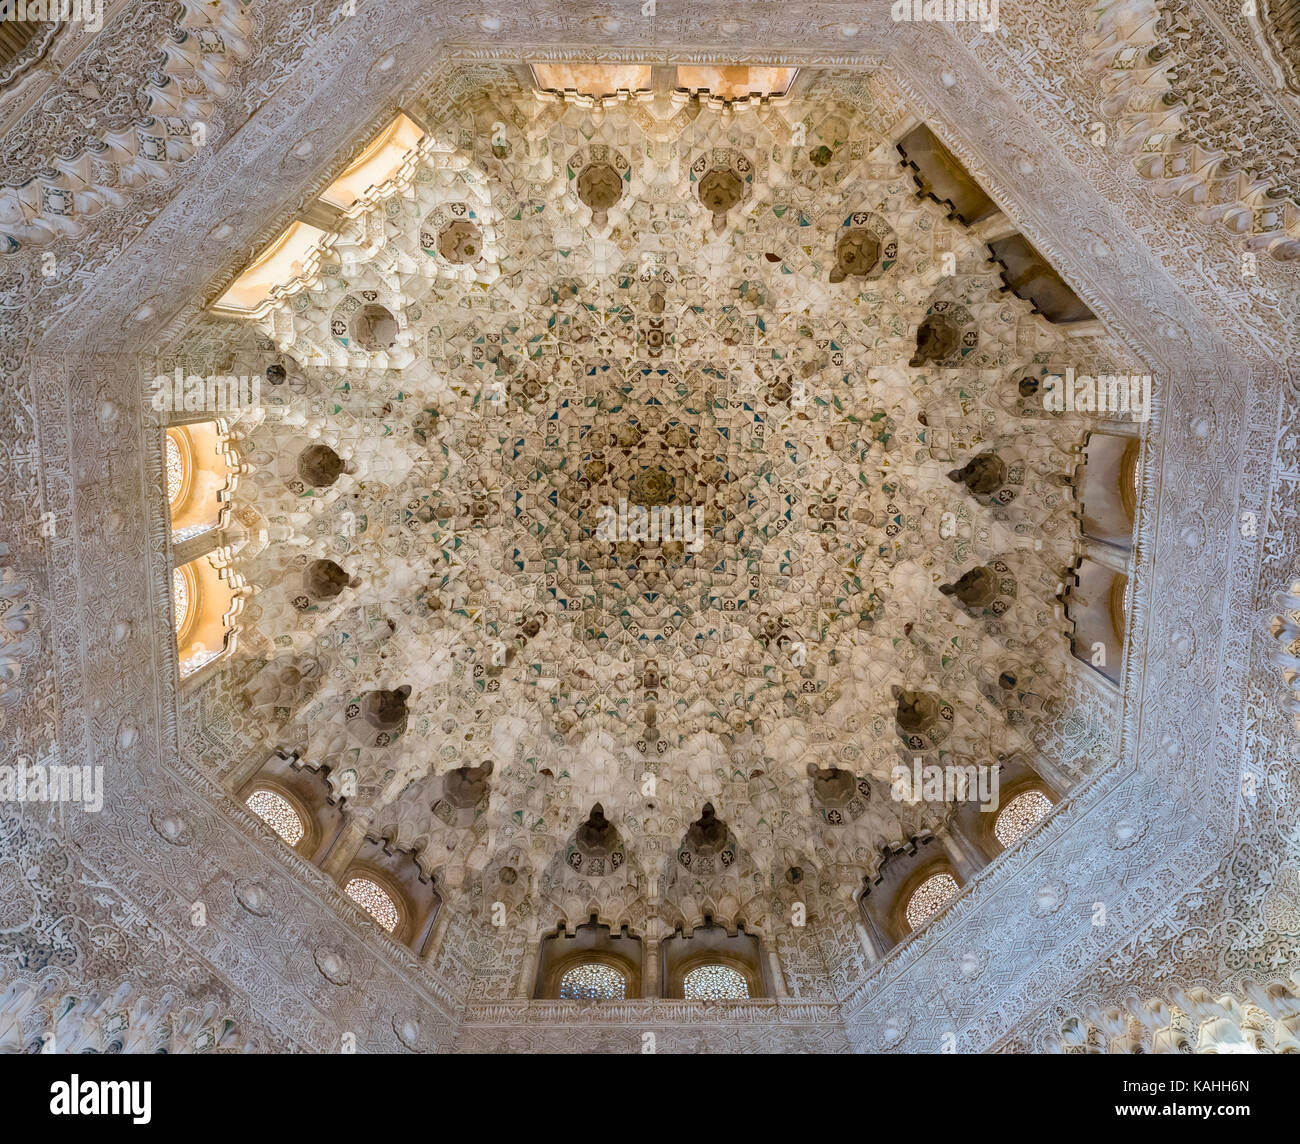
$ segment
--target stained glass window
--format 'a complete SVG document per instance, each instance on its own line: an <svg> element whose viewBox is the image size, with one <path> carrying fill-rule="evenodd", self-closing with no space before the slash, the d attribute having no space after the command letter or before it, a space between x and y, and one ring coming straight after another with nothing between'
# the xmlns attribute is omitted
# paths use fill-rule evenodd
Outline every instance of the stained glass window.
<svg viewBox="0 0 1300 1144"><path fill-rule="evenodd" d="M905 912L906 919L910 927L914 930L919 928L939 912L948 901L957 894L959 887L954 878L948 873L941 873L933 876L921 883L912 894Z"/></svg>
<svg viewBox="0 0 1300 1144"><path fill-rule="evenodd" d="M189 592L185 577L180 568L173 569L172 584L173 599L175 615L175 626L177 633L183 628L188 614L190 603Z"/></svg>
<svg viewBox="0 0 1300 1144"><path fill-rule="evenodd" d="M184 464L181 452L174 438L169 434L165 435L167 491L169 503L175 505L184 484Z"/></svg>
<svg viewBox="0 0 1300 1144"><path fill-rule="evenodd" d="M1033 825L1052 809L1052 801L1039 790L1030 790L1018 795L1009 801L999 813L994 826L994 834L1003 847L1010 847L1027 833Z"/></svg>
<svg viewBox="0 0 1300 1144"><path fill-rule="evenodd" d="M560 986L559 996L564 999L613 1000L626 998L626 978L619 972L610 966L598 963L585 963L572 968L563 975Z"/></svg>
<svg viewBox="0 0 1300 1144"><path fill-rule="evenodd" d="M379 886L371 880L363 877L354 877L345 885L345 893L361 906L390 934L395 930L400 920L396 907L391 897Z"/></svg>
<svg viewBox="0 0 1300 1144"><path fill-rule="evenodd" d="M304 835L304 826L296 810L284 797L269 790L257 790L248 797L246 804L251 810L270 825L277 834L291 846L296 845Z"/></svg>
<svg viewBox="0 0 1300 1144"><path fill-rule="evenodd" d="M684 997L689 1000L745 999L749 997L748 985L744 976L735 969L721 965L705 965L686 973L683 983Z"/></svg>

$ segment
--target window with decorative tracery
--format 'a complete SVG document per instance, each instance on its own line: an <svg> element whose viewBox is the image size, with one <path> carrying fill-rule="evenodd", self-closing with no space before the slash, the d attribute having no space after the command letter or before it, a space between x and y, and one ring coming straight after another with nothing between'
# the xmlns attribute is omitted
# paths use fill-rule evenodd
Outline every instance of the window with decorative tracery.
<svg viewBox="0 0 1300 1144"><path fill-rule="evenodd" d="M609 965L592 962L578 965L568 970L561 979L559 995L561 999L610 1000L620 1000L626 997L627 982L624 975Z"/></svg>
<svg viewBox="0 0 1300 1144"><path fill-rule="evenodd" d="M179 568L174 568L172 576L172 589L175 618L175 630L179 633L184 627L189 613L190 603L190 597L189 590L185 576Z"/></svg>
<svg viewBox="0 0 1300 1144"><path fill-rule="evenodd" d="M165 437L165 455L168 502L174 506L180 497L185 485L185 464L181 451L173 435L169 433Z"/></svg>
<svg viewBox="0 0 1300 1144"><path fill-rule="evenodd" d="M955 879L949 873L940 873L932 876L920 884L912 894L906 908L905 915L908 925L914 930L919 928L939 912L959 891L959 887Z"/></svg>
<svg viewBox="0 0 1300 1144"><path fill-rule="evenodd" d="M372 916L390 934L396 929L401 919L395 904L390 895L372 880L362 877L354 877L345 885L345 893Z"/></svg>
<svg viewBox="0 0 1300 1144"><path fill-rule="evenodd" d="M246 800L246 805L269 825L289 846L296 846L305 833L303 821L291 803L282 796L270 790L262 789L253 792Z"/></svg>
<svg viewBox="0 0 1300 1144"><path fill-rule="evenodd" d="M1030 790L1014 796L999 813L994 825L994 834L1004 848L1008 848L1018 841L1042 818L1051 810L1053 803L1042 791Z"/></svg>
<svg viewBox="0 0 1300 1144"><path fill-rule="evenodd" d="M685 999L694 1000L748 999L750 993L744 975L732 968L717 964L701 966L688 972L683 979L683 991Z"/></svg>

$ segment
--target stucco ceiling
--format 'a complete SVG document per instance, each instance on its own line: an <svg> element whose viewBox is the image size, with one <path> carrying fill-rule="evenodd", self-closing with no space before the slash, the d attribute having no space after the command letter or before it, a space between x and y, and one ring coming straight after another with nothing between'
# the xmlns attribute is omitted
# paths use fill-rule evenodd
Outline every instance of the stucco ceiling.
<svg viewBox="0 0 1300 1144"><path fill-rule="evenodd" d="M448 1047L464 1019L466 1044L492 1045L502 1024L533 1022L527 1010L476 1010L472 1001L506 996L523 950L510 935L455 929L436 965L417 965L358 925L339 892L303 863L286 859L221 785L248 742L208 695L181 692L169 646L170 539L164 526L161 437L143 413L154 348L202 357L229 348L211 328L192 342L202 307L358 153L398 106L420 105L432 123L511 62L536 56L781 63L844 71L863 131L882 132L859 98L868 73L944 140L1104 322L1117 350L1157 374L1158 406L1146 460L1131 655L1118 743L1081 733L1079 722L1056 725L1043 748L1072 759L1095 749L1117 764L1082 787L1020 858L992 866L946 920L876 973L846 956L806 978L822 990L764 1044L814 1043L824 1028L843 1028L855 1048L933 1047L953 1027L963 1048L1025 1042L1061 1020L1060 1000L1264 973L1294 957L1294 942L1277 932L1271 870L1285 858L1290 788L1262 620L1275 587L1294 572L1294 520L1273 506L1295 464L1284 368L1292 271L1279 262L1243 280L1236 235L1135 173L1130 153L1094 144L1088 129L1128 106L1081 64L1102 50L1090 13L1064 5L1005 12L1002 33L890 23L886 5L815 5L793 19L789 5L660 5L652 22L632 2L589 11L545 3L498 13L451 4L434 11L358 4L354 18L275 10L231 13L225 50L169 56L176 109L207 124L209 147L150 166L135 135L81 163L108 190L82 196L70 219L15 254L3 282L7 434L17 461L5 469L6 494L32 536L46 513L56 523L47 543L28 545L10 528L6 590L30 618L31 636L11 644L4 724L28 752L103 759L115 770L106 806L113 828L71 819L46 838L30 823L4 836L25 853L66 840L70 875L37 914L82 919L58 940L70 980L151 992L184 975L190 991L237 1015L242 1035L274 1044L330 1048L344 1027L364 1028L375 1046L404 1043ZM146 4L90 42L80 35L6 105L5 169L21 184L119 127L120 102L168 88L148 55L169 21ZM914 412L916 373L898 366L903 337L884 337L880 406ZM1217 82L1212 42L1235 16L1194 21L1181 82ZM1285 117L1242 59L1227 69L1283 155ZM467 457L474 415L465 396L434 387L426 337L424 386L448 408L442 432ZM771 251L805 269L829 250L830 206L809 221L820 242ZM350 443L384 391L365 386L329 431ZM914 296L880 305L910 322L928 301L926 274L899 261ZM789 440L813 456L827 426L789 418ZM524 1048L564 1032L547 1013L511 1044ZM574 734L518 687L514 699L547 716L529 735ZM1242 766L1258 768L1265 814L1242 798ZM429 465L413 437L389 446L385 459ZM212 886L211 927L194 931L187 911ZM710 225L693 205L681 231L707 246ZM400 566L378 538L361 574ZM634 325L650 305L638 275L625 308ZM848 471L829 449L801 480ZM834 563L810 534L797 553L816 568ZM914 494L954 489L917 466ZM483 169L511 178L517 157L482 156ZM1112 922L1101 928L1074 905L1102 900ZM537 327L536 296L523 292L520 330ZM323 393L323 368L301 367L304 392ZM1036 891L1048 881L1066 888L1046 914ZM812 318L822 332L846 320L833 306ZM872 569L903 601L895 564ZM524 435L526 403L500 414ZM147 933L167 935L165 974ZM697 731L717 744L752 731ZM417 583L401 583L399 608L418 599ZM895 229L915 239L924 208ZM644 689L627 706L645 727ZM620 718L602 728L611 739L631 731ZM1248 874L1218 869L1230 850ZM681 734L687 721L673 709L663 724ZM396 227L418 263L415 230ZM1244 533L1241 512L1255 513L1259 535ZM428 659L410 664L436 690ZM559 128L564 161L579 142ZM772 310L781 279L765 271ZM853 543L878 539L865 522Z"/></svg>
<svg viewBox="0 0 1300 1144"><path fill-rule="evenodd" d="M505 850L545 895L573 831L598 801L618 824L640 886L583 885L581 909L619 917L610 893L642 895L675 873L671 855L710 799L737 833L760 878L803 863L821 867L827 890L849 901L888 850L947 820L953 803L901 804L888 786L900 762L980 764L1038 749L1044 718L1069 718L1069 643L1059 598L1079 533L1072 476L1080 423L1019 392L1023 376L1132 370L1114 342L1054 326L1007 290L979 237L918 191L893 142L910 120L897 86L883 76L846 83L807 68L791 98L723 109L661 95L592 107L540 97L506 66L457 73L450 105L422 92L412 100L430 134L425 155L374 208L345 223L311 282L253 324L262 337L202 324L186 369L252 375L283 362L289 377L231 430L247 467L232 504L246 536L230 565L254 588L240 619L240 647L207 717L240 727L239 757L267 740L356 783L348 811L455 891L471 889ZM438 812L448 771L492 763L491 795L469 827ZM393 727L352 718L358 695L411 687ZM626 533L640 508L685 511L685 529L661 542ZM330 445L356 472L324 487L298 461L312 442ZM809 771L840 769L861 788L850 806L824 806ZM980 454L997 456L1005 471L977 496L948 474ZM939 591L979 568L1001 586L972 607ZM309 576L330 559L355 583L323 597ZM952 333L952 343L917 349L925 322Z"/></svg>

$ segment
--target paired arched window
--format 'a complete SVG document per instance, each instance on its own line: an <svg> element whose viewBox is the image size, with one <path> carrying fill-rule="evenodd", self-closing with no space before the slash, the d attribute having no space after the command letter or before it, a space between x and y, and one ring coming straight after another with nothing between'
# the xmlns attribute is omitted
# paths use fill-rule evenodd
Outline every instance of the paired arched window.
<svg viewBox="0 0 1300 1144"><path fill-rule="evenodd" d="M226 422L219 420L168 426L163 433L164 482L174 546L188 548L188 559L172 567L171 590L181 678L193 677L202 667L230 651L245 593L242 577L218 557L215 551L236 472L227 450Z"/></svg>
<svg viewBox="0 0 1300 1144"><path fill-rule="evenodd" d="M1017 795L1007 802L998 813L993 829L995 837L1004 848L1009 848L1017 842L1041 819L1052 809L1053 803L1041 790L1031 789Z"/></svg>
<svg viewBox="0 0 1300 1144"><path fill-rule="evenodd" d="M373 880L363 877L353 877L345 885L344 892L376 920L381 927L391 934L397 929L401 919L396 905L392 897Z"/></svg>
<svg viewBox="0 0 1300 1144"><path fill-rule="evenodd" d="M935 874L921 882L912 893L905 910L905 917L909 927L913 930L917 930L938 913L959 891L959 885L950 873L944 872Z"/></svg>
<svg viewBox="0 0 1300 1144"><path fill-rule="evenodd" d="M721 964L707 964L688 971L683 978L683 994L686 1000L716 1000L747 999L750 995L746 977L735 969Z"/></svg>
<svg viewBox="0 0 1300 1144"><path fill-rule="evenodd" d="M238 797L290 847L315 866L324 868L345 827L347 794L339 793L326 766L315 770L293 755L277 749L258 772L240 787ZM417 955L427 956L442 899L436 888L436 875L425 874L410 851L392 847L384 839L366 835L346 865L336 860L342 874L332 874L343 893L370 916L392 939L411 948ZM347 787L354 790L356 773L352 771Z"/></svg>
<svg viewBox="0 0 1300 1144"><path fill-rule="evenodd" d="M663 940L658 949L643 951L641 939L623 930L613 934L595 918L569 935L561 922L555 935L546 935L540 943L538 973L532 994L535 999L621 1000L652 996L691 1001L745 1000L771 995L767 992L758 937L747 933L742 922L733 935L710 920L687 936L681 930ZM649 993L643 992L643 952L651 958L652 985Z"/></svg>
<svg viewBox="0 0 1300 1144"><path fill-rule="evenodd" d="M301 816L289 800L271 790L259 789L251 793L246 800L246 805L269 825L289 846L296 846L305 834L305 826Z"/></svg>
<svg viewBox="0 0 1300 1144"><path fill-rule="evenodd" d="M1087 434L1083 448L1083 462L1073 479L1078 491L1083 550L1067 581L1066 616L1073 626L1072 653L1118 686L1128 629L1132 589L1130 575L1140 479L1141 442L1137 437L1098 431Z"/></svg>
<svg viewBox="0 0 1300 1144"><path fill-rule="evenodd" d="M587 962L571 967L561 978L559 993L560 999L609 1000L623 1000L627 994L627 980L624 974L608 964L596 962Z"/></svg>
<svg viewBox="0 0 1300 1144"><path fill-rule="evenodd" d="M568 91L599 98L611 96L620 91L651 91L656 87L651 66L637 63L597 64L537 61L531 64L535 82L542 90L559 92ZM798 69L786 66L739 66L687 65L678 65L666 85L674 90L707 93L726 100L744 99L754 93L779 96L787 91Z"/></svg>

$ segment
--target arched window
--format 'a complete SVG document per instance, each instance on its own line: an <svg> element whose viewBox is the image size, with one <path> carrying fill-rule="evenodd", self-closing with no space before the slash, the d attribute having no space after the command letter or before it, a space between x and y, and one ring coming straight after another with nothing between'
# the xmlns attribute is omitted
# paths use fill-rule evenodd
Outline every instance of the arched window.
<svg viewBox="0 0 1300 1144"><path fill-rule="evenodd" d="M173 568L171 582L180 675L184 679L193 675L206 664L220 657L233 648L234 635L238 630L236 617L242 608L244 596L242 577L229 568L215 564L212 553Z"/></svg>
<svg viewBox="0 0 1300 1144"><path fill-rule="evenodd" d="M165 463L168 501L173 510L184 499L190 478L188 446L177 432L170 430L165 434Z"/></svg>
<svg viewBox="0 0 1300 1144"><path fill-rule="evenodd" d="M1053 803L1041 790L1027 790L1013 797L998 813L994 826L995 837L1004 848L1009 848L1018 841L1043 817L1051 810Z"/></svg>
<svg viewBox="0 0 1300 1144"><path fill-rule="evenodd" d="M1074 476L1080 502L1081 528L1084 536L1123 549L1132 548L1136 515L1141 442L1137 438L1099 431L1087 433L1082 450L1083 462Z"/></svg>
<svg viewBox="0 0 1300 1144"><path fill-rule="evenodd" d="M289 846L296 846L305 833L304 823L298 812L286 798L270 790L260 789L250 794L246 801L246 805L269 825Z"/></svg>
<svg viewBox="0 0 1300 1144"><path fill-rule="evenodd" d="M188 580L181 568L174 568L172 576L172 590L175 616L174 621L175 627L178 637L186 630L191 604L191 592Z"/></svg>
<svg viewBox="0 0 1300 1144"><path fill-rule="evenodd" d="M370 879L362 877L354 877L348 881L345 887L345 893L364 909L389 933L393 933L400 922L400 916L392 897L376 883Z"/></svg>
<svg viewBox="0 0 1300 1144"><path fill-rule="evenodd" d="M959 887L952 875L947 873L939 873L928 878L917 887L910 897L905 912L906 921L912 930L917 930L934 916L958 893Z"/></svg>
<svg viewBox="0 0 1300 1144"><path fill-rule="evenodd" d="M346 799L334 797L328 771L315 768L301 761L296 753L277 749L270 753L264 765L237 790L237 797L271 826L282 839L304 858L319 866L337 841L344 824Z"/></svg>
<svg viewBox="0 0 1300 1144"><path fill-rule="evenodd" d="M708 964L689 971L683 979L683 992L686 1000L748 999L749 991L745 977L735 969L719 964Z"/></svg>
<svg viewBox="0 0 1300 1144"><path fill-rule="evenodd" d="M539 62L531 65L537 87L550 91L573 90L581 94L599 97L614 95L618 90L639 91L652 89L652 71L650 65L625 63L604 65Z"/></svg>
<svg viewBox="0 0 1300 1144"><path fill-rule="evenodd" d="M221 527L227 499L238 478L233 466L226 421L218 419L168 427L163 438L164 481L174 542L184 541Z"/></svg>
<svg viewBox="0 0 1300 1144"><path fill-rule="evenodd" d="M1109 604L1112 628L1118 641L1123 645L1126 637L1128 616L1131 599L1131 582L1128 576L1120 574L1115 576L1110 585Z"/></svg>
<svg viewBox="0 0 1300 1144"><path fill-rule="evenodd" d="M610 965L596 962L589 962L577 965L565 972L561 980L559 993L560 999L621 1000L626 997L627 981L624 975Z"/></svg>
<svg viewBox="0 0 1300 1144"><path fill-rule="evenodd" d="M1135 521L1139 494L1139 468L1138 464L1140 448L1140 443L1136 438L1129 442L1121 459L1120 470L1120 496L1122 506L1130 522Z"/></svg>
<svg viewBox="0 0 1300 1144"><path fill-rule="evenodd" d="M562 921L553 933L544 935L539 944L537 973L533 993L535 999L633 999L641 997L643 951L640 937L632 935L625 926L613 931L594 916L586 923L568 933Z"/></svg>
<svg viewBox="0 0 1300 1144"><path fill-rule="evenodd" d="M798 69L786 66L740 66L678 65L674 87L694 91L705 91L724 100L743 99L755 91L765 95L783 95L788 89Z"/></svg>
<svg viewBox="0 0 1300 1144"><path fill-rule="evenodd" d="M1120 684L1131 594L1130 581L1124 573L1089 556L1080 556L1067 579L1065 602L1066 619L1073 628L1071 639L1072 654L1115 684Z"/></svg>

